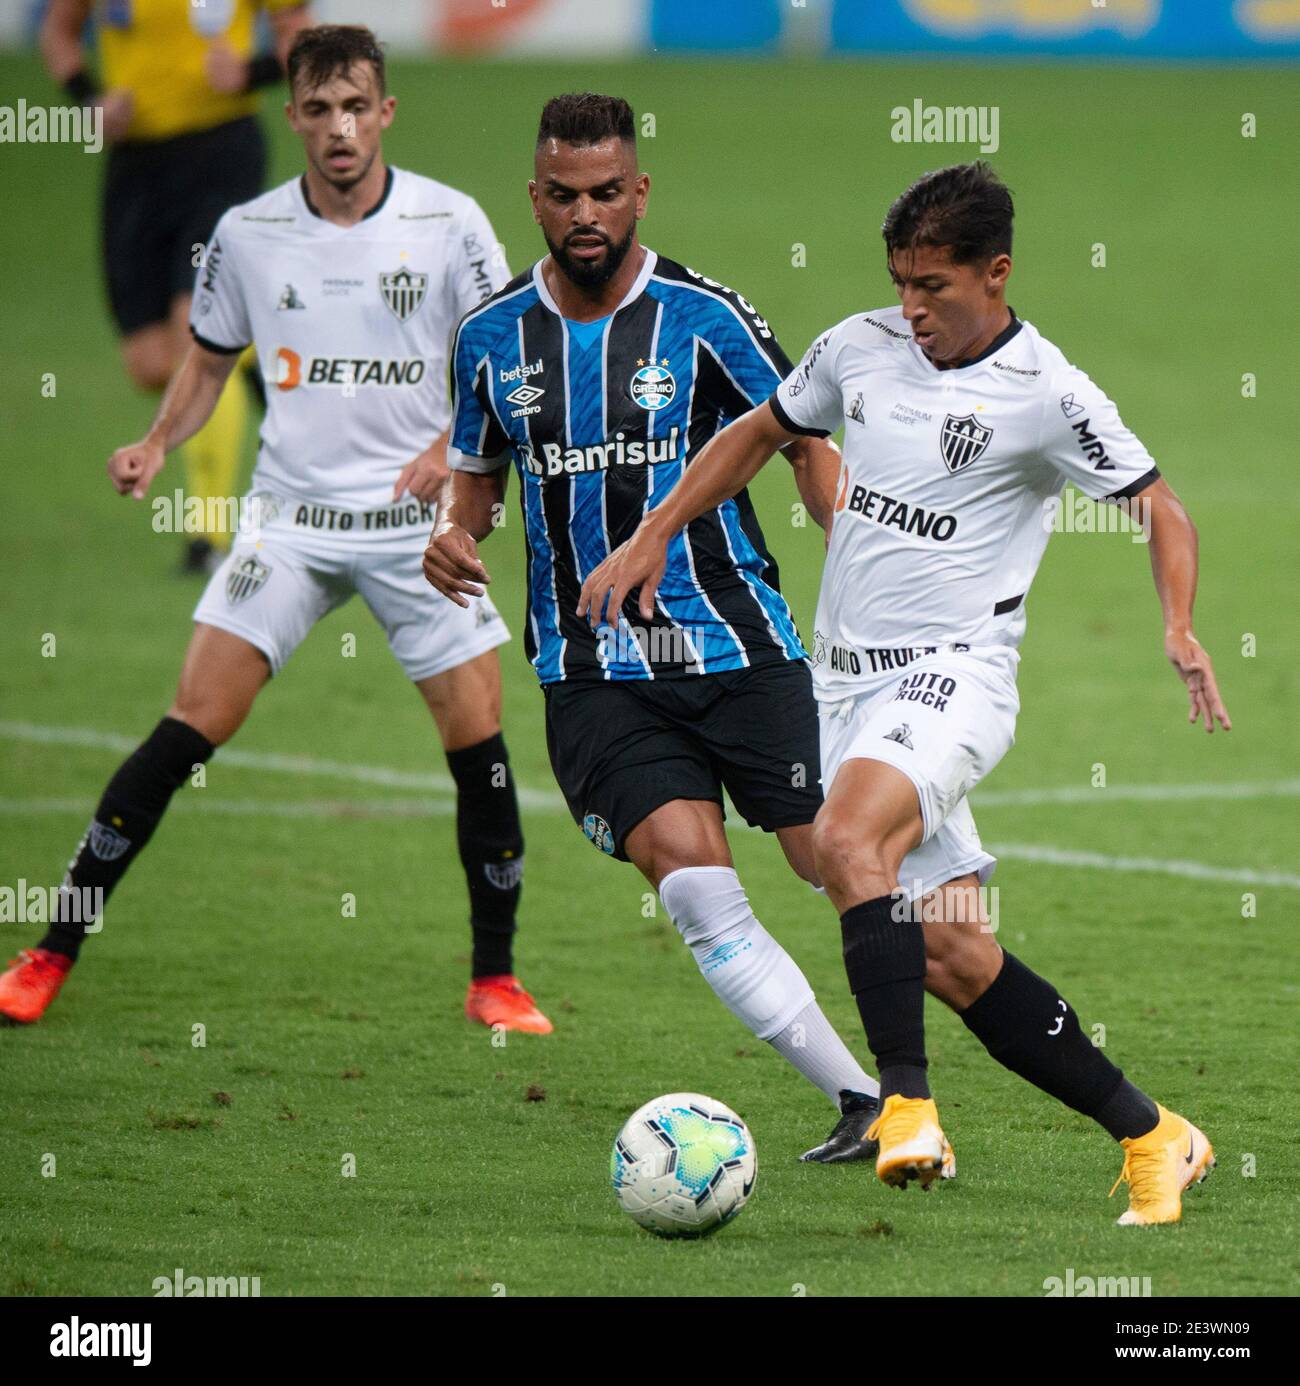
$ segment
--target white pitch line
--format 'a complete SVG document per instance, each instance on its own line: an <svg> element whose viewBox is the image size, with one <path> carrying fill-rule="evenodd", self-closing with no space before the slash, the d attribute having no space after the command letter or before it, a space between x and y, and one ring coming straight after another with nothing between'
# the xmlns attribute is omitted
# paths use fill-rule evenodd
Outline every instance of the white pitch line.
<svg viewBox="0 0 1300 1386"><path fill-rule="evenodd" d="M1287 780L1214 784L1114 785L1102 790L1083 786L1014 790L976 790L971 797L974 808L1139 801L1224 800L1300 796L1300 780ZM454 795L455 785L450 776L321 759L309 756L246 751L223 746L214 757L231 768L338 779L387 787ZM35 744L67 745L129 753L140 744L136 738L89 728L49 726L18 721L0 721L0 739ZM518 786L519 800L524 806L541 810L565 808L558 792Z"/></svg>
<svg viewBox="0 0 1300 1386"><path fill-rule="evenodd" d="M311 800L282 802L267 800L231 800L195 792L177 799L168 812L196 812L251 818L262 816L294 819L309 818L351 820L443 817L454 813L454 801L399 799L356 801ZM1193 879L1256 886L1300 889L1300 876L1278 872L1218 867L1196 862L1107 856L1102 854L1023 844L990 845L989 852L1000 858L1049 865L1112 871L1164 874ZM0 799L0 816L68 815L82 817L94 811L91 799L64 798L60 799Z"/></svg>
<svg viewBox="0 0 1300 1386"><path fill-rule="evenodd" d="M1192 861L1112 856L1088 852L1025 844L988 845L988 851L996 857L1041 864L1125 872L1166 874L1186 878L1227 883L1300 889L1300 876L1280 872L1220 867Z"/></svg>
<svg viewBox="0 0 1300 1386"><path fill-rule="evenodd" d="M277 801L261 799L238 800L221 798L197 791L191 791L173 801L167 813L206 812L238 817L321 818L332 819L429 818L455 815L455 800L405 799L383 799L358 801L328 800ZM92 799L65 798L61 799L0 799L0 816L72 815L88 816L96 806Z"/></svg>
<svg viewBox="0 0 1300 1386"><path fill-rule="evenodd" d="M995 855L1042 864L1126 872L1146 872L1228 883L1300 889L1300 876L1280 872L1218 867L1197 862L1116 856L1024 844L1011 844L990 848ZM995 791L975 796L977 807L1128 800L1241 799L1300 794L1300 781L1188 785L1116 786L1103 790L1075 787L1038 790ZM287 801L222 799L205 793L182 796L175 805L182 810L244 816L349 818L446 816L454 811L454 798L347 801L323 800ZM349 780L385 786L439 791L454 797L455 786L450 777L296 756L222 749L216 753L229 767ZM71 745L127 753L139 743L129 737L87 728L45 726L22 722L0 721L0 739L40 744ZM83 814L94 809L91 800L71 799L0 799L0 815ZM520 803L536 811L560 811L565 807L559 793L518 788Z"/></svg>
<svg viewBox="0 0 1300 1386"><path fill-rule="evenodd" d="M455 782L450 776L335 761L305 756L246 751L222 746L213 758L230 767L275 773L332 778L387 787L455 794ZM23 722L0 721L0 739L29 743L76 746L128 754L140 744L139 739L88 728L42 726ZM516 786L520 805L534 809L552 809L565 806L560 795L552 791L539 791Z"/></svg>
<svg viewBox="0 0 1300 1386"><path fill-rule="evenodd" d="M1267 797L1300 797L1300 780L1213 784L1115 785L1100 789L1082 786L1019 790L974 790L970 796L973 809L1014 806L1032 806L1055 803L1068 804L1099 804L1115 800L1136 801L1237 800Z"/></svg>

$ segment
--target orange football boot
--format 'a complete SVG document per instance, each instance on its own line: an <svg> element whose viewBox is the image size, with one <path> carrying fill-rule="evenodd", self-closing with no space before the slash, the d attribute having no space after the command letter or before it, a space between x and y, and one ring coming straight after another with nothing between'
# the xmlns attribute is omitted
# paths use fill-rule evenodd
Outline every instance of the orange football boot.
<svg viewBox="0 0 1300 1386"><path fill-rule="evenodd" d="M37 1021L59 992L74 961L62 954L38 947L21 951L18 958L10 960L10 966L0 977L0 1016L14 1023L31 1023Z"/></svg>
<svg viewBox="0 0 1300 1386"><path fill-rule="evenodd" d="M537 1007L533 999L513 974L506 974L472 979L466 996L465 1013L468 1018L492 1027L499 1026L505 1029L538 1034L549 1034L553 1028L552 1023Z"/></svg>

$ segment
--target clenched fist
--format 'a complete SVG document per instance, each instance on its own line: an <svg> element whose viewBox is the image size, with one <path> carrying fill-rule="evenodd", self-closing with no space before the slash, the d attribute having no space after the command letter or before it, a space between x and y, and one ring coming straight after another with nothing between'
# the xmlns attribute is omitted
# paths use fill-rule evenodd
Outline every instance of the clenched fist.
<svg viewBox="0 0 1300 1386"><path fill-rule="evenodd" d="M117 449L111 456L107 465L108 475L118 493L138 499L144 498L154 478L162 467L165 459L165 453L161 444L146 439Z"/></svg>

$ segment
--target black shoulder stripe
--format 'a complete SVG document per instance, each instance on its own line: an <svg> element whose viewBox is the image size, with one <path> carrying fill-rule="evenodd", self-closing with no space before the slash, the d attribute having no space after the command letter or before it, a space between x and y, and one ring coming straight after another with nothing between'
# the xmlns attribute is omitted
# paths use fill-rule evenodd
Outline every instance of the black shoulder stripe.
<svg viewBox="0 0 1300 1386"><path fill-rule="evenodd" d="M226 355L232 355L239 354L246 350L249 344L230 346L217 343L201 335L191 325L190 332L195 342L201 347L211 352Z"/></svg>
<svg viewBox="0 0 1300 1386"><path fill-rule="evenodd" d="M753 333L760 349L778 374L784 377L792 368L792 364L782 348L770 324L746 298L737 291L703 275L678 262L659 256L655 268L655 277L683 283L704 290L723 301L742 317Z"/></svg>
<svg viewBox="0 0 1300 1386"><path fill-rule="evenodd" d="M1104 500L1113 502L1132 498L1159 480L1161 474L1156 466L1152 469L1122 489L1107 495Z"/></svg>
<svg viewBox="0 0 1300 1386"><path fill-rule="evenodd" d="M778 422L785 431L797 435L820 438L827 438L831 436L829 431L804 427L791 419L781 402L778 393L774 393L768 398L768 403Z"/></svg>

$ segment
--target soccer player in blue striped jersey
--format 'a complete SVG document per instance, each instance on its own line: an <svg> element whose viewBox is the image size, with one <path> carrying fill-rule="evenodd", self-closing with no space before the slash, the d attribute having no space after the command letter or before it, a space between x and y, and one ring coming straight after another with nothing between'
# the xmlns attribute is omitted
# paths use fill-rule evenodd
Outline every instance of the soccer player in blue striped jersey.
<svg viewBox="0 0 1300 1386"><path fill-rule="evenodd" d="M638 170L633 112L622 99L584 94L554 98L542 111L530 197L550 253L463 319L454 339L451 473L423 566L429 582L456 603L481 594L489 578L477 548L499 521L511 463L519 477L527 550L527 652L544 689L549 757L574 819L599 851L635 864L653 885L712 988L728 1008L837 1103L841 1116L830 1138L804 1157L826 1162L875 1156L864 1136L875 1115L877 1088L826 1021L800 968L756 919L733 866L724 828L722 789L749 823L776 834L794 871L816 885L810 829L821 802L816 714L808 662L754 510L744 491L697 518L673 543L655 611L642 619L633 604L595 632L575 611L584 580L676 486L695 455L719 430L770 395L791 367L768 323L742 295L641 245L636 228L646 209L649 177ZM840 458L832 443L797 439L787 451L802 498L819 524L829 522Z"/></svg>

